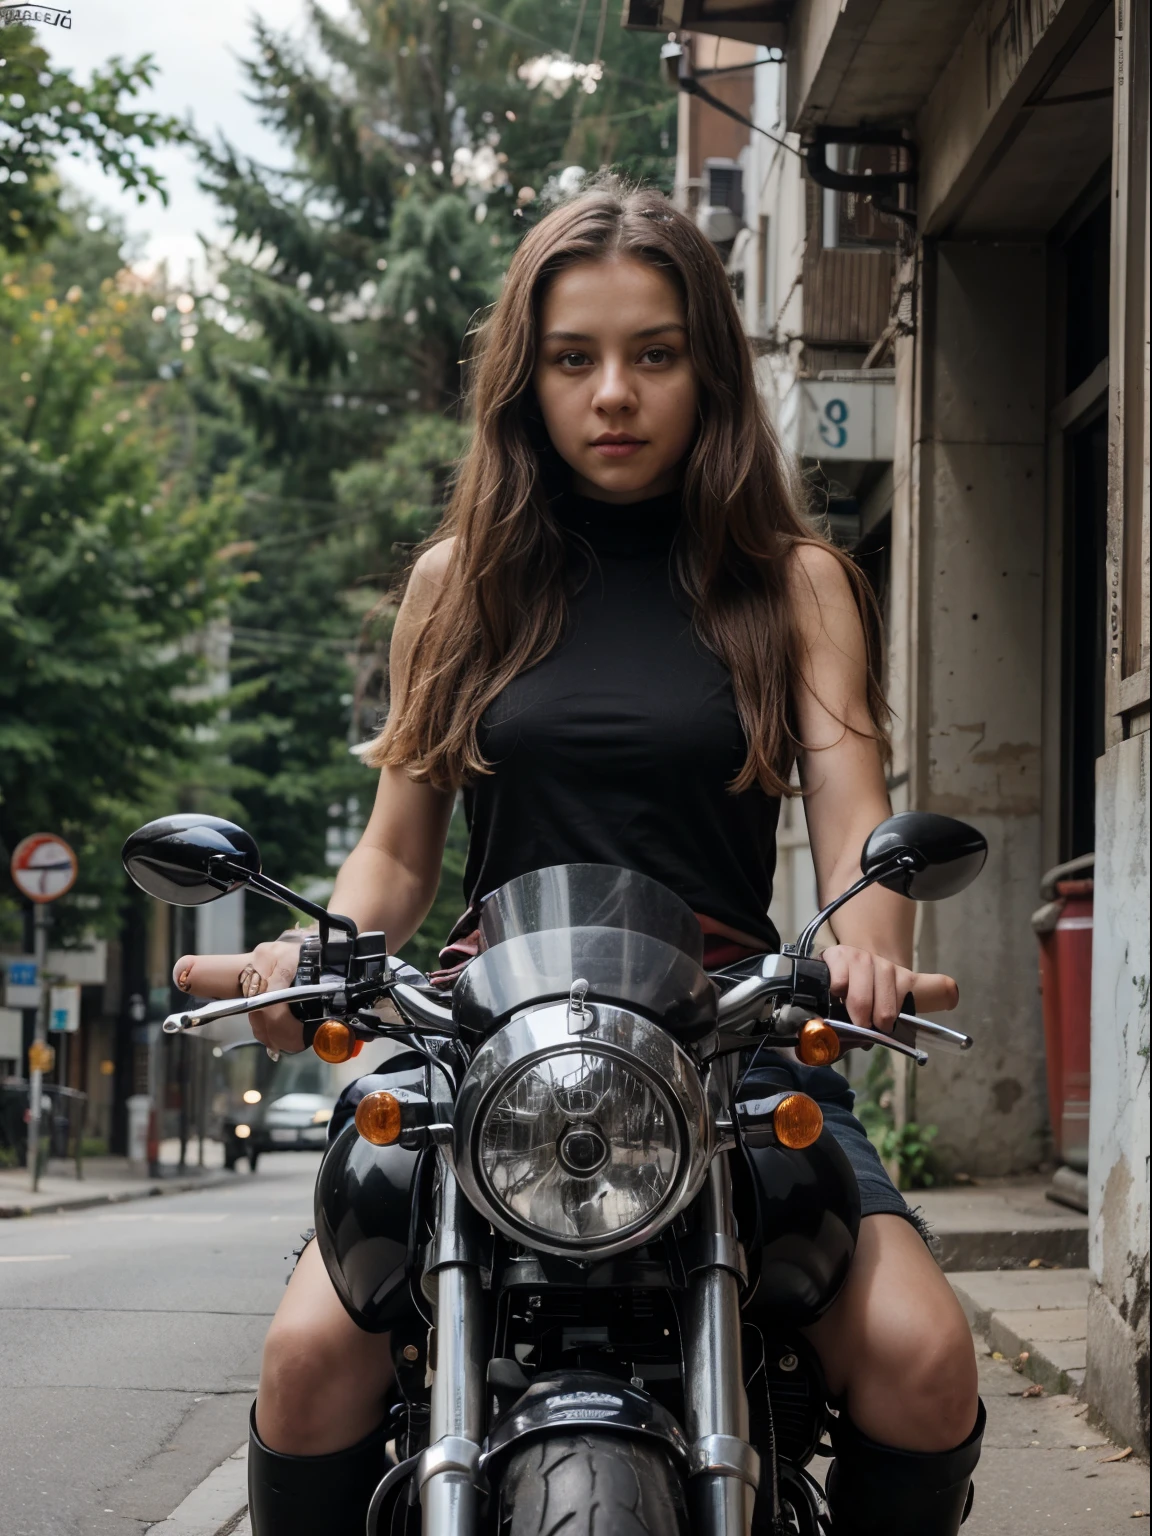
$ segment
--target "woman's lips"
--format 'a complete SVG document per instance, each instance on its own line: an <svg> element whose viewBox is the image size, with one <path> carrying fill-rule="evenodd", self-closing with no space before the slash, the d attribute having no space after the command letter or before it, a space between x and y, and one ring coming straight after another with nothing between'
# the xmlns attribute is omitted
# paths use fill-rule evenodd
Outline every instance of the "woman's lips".
<svg viewBox="0 0 1152 1536"><path fill-rule="evenodd" d="M594 451L606 458L620 459L630 457L646 445L641 440L613 441L596 442L591 445Z"/></svg>

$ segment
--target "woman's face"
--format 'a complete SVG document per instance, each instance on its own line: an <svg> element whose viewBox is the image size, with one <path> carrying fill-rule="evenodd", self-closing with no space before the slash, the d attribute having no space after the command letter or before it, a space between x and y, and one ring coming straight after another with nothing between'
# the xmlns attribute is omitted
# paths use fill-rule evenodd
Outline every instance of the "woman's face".
<svg viewBox="0 0 1152 1536"><path fill-rule="evenodd" d="M601 500L624 504L674 489L680 479L680 467L694 440L697 424L697 376L688 352L684 308L673 282L657 268L632 258L580 262L563 270L548 287L542 305L534 384L547 432L558 453L572 469L577 492Z"/></svg>

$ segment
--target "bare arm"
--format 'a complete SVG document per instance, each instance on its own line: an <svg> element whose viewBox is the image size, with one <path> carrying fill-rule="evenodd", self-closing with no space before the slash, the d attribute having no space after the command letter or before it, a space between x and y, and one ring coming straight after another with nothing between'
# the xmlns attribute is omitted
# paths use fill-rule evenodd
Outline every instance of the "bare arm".
<svg viewBox="0 0 1152 1536"><path fill-rule="evenodd" d="M361 839L340 870L328 908L352 918L361 930L384 930L393 953L400 949L419 927L435 898L454 795L412 780L401 768L385 768L381 773L373 810ZM258 979L249 990L273 990L293 984L299 953L296 942L259 944L250 955L183 957L173 971L179 987L201 997L240 995L240 973L251 964ZM413 647L440 590L452 548L447 542L431 550L418 563L396 621L391 644L390 675L394 702L403 699ZM249 1015L255 1037L273 1048L292 1051L303 1047L302 1027L284 1005Z"/></svg>
<svg viewBox="0 0 1152 1536"><path fill-rule="evenodd" d="M880 752L867 711L865 637L847 578L834 556L814 546L803 546L795 553L792 575L806 657L797 695L797 727L803 745L798 763L821 906L835 898L860 877L860 854L869 832L891 813ZM823 954L832 971L834 992L845 999L853 1022L890 1029L906 993L913 991L918 1007L928 1011L955 1007L959 992L950 977L912 973L914 903L878 886L849 901L830 921L837 942Z"/></svg>
<svg viewBox="0 0 1152 1536"><path fill-rule="evenodd" d="M402 768L383 768L372 813L361 839L338 873L329 908L351 917L362 930L384 930L394 953L414 935L435 899L454 796L412 780ZM394 628L390 657L390 676L393 701L398 704L404 697L413 647L439 592L451 553L449 543L436 546L418 562Z"/></svg>

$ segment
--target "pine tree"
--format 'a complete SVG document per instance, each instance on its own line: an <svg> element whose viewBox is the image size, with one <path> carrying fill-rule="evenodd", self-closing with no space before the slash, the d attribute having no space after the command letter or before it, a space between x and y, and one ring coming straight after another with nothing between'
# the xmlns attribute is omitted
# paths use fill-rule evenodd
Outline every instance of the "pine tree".
<svg viewBox="0 0 1152 1536"><path fill-rule="evenodd" d="M462 337L492 299L516 241L557 195L566 167L612 164L667 184L671 174L676 102L659 77L659 38L624 32L609 0L356 0L342 23L314 3L309 18L320 57L257 22L247 68L252 98L291 154L288 172L257 165L227 142L201 145L205 185L216 194L234 237L220 276L227 299L226 327L197 337L193 371L232 388L259 443L266 469L247 504L242 535L256 545L248 562L261 580L246 588L233 609L235 672L259 687L232 719L254 731L236 759L254 783L235 792L273 870L303 880L337 864L366 814L373 781L347 747L371 733L386 694L385 648L392 612L376 605L393 585L410 549L437 521L445 482L466 438L457 421Z"/></svg>

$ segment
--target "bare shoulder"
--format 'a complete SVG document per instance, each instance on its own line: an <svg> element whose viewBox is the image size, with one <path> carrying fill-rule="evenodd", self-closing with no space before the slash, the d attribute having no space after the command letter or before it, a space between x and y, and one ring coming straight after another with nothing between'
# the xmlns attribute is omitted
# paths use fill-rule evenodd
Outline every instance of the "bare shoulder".
<svg viewBox="0 0 1152 1536"><path fill-rule="evenodd" d="M794 546L788 557L788 574L790 595L801 629L811 635L830 628L840 629L846 622L850 628L859 627L859 608L841 557L826 545L815 542L802 542Z"/></svg>
<svg viewBox="0 0 1152 1536"><path fill-rule="evenodd" d="M455 538L448 538L437 543L422 553L413 566L397 621L399 626L419 625L428 617L446 583L453 559Z"/></svg>
<svg viewBox="0 0 1152 1536"><path fill-rule="evenodd" d="M420 555L413 568L410 587L417 587L423 591L437 592L443 587L451 567L455 552L456 537L448 537L437 542Z"/></svg>

